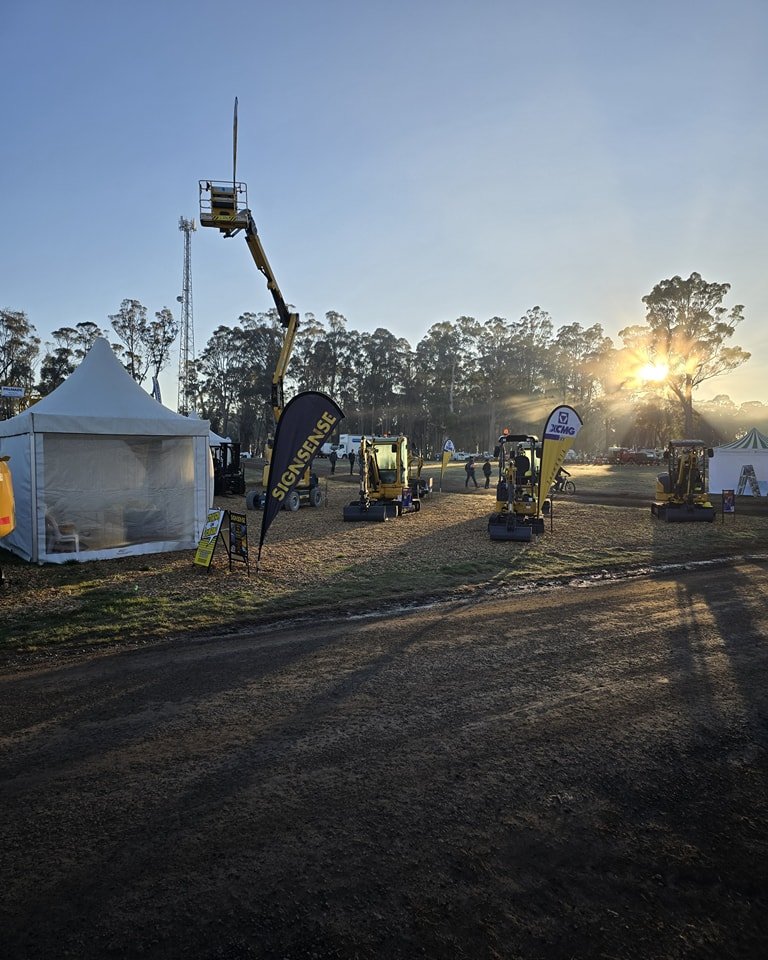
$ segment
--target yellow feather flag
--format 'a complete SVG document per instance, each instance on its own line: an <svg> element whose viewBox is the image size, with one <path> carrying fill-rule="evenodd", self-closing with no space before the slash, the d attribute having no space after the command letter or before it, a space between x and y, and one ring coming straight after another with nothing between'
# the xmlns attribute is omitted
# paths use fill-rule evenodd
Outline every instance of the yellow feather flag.
<svg viewBox="0 0 768 960"><path fill-rule="evenodd" d="M581 417L571 406L561 405L553 410L545 422L543 437L540 468L538 498L538 511L540 512L558 470L563 464L566 456L583 424Z"/></svg>

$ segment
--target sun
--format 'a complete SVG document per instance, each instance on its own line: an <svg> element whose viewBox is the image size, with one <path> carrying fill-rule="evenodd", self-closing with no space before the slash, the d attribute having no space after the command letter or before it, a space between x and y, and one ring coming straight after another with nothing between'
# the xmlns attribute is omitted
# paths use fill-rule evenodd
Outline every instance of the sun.
<svg viewBox="0 0 768 960"><path fill-rule="evenodd" d="M667 376L669 372L669 367L665 364L656 364L648 363L638 371L638 379L645 381L654 381L659 382L664 380Z"/></svg>

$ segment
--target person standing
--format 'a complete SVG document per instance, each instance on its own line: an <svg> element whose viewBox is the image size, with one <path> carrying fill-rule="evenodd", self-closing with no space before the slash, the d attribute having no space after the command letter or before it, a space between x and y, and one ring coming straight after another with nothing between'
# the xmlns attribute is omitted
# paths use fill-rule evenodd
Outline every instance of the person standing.
<svg viewBox="0 0 768 960"><path fill-rule="evenodd" d="M490 460L487 458L485 458L482 468L483 473L485 478L485 489L488 489L490 485L490 479L492 471Z"/></svg>
<svg viewBox="0 0 768 960"><path fill-rule="evenodd" d="M348 457L350 464L350 475L352 475L354 471L355 455L355 450L350 450Z"/></svg>
<svg viewBox="0 0 768 960"><path fill-rule="evenodd" d="M474 457L470 457L465 466L466 477L465 482L465 489L468 485L471 479L476 489L478 485L475 474L475 462Z"/></svg>
<svg viewBox="0 0 768 960"><path fill-rule="evenodd" d="M335 475L335 470L338 457L336 451L332 450L329 456L330 465L331 469L331 475Z"/></svg>

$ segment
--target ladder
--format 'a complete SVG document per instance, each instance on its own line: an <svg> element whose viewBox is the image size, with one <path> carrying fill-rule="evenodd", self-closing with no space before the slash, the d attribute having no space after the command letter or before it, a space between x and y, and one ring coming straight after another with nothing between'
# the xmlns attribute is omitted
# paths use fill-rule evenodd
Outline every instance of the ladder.
<svg viewBox="0 0 768 960"><path fill-rule="evenodd" d="M737 495L743 495L746 487L748 484L752 495L757 497L761 496L759 485L756 476L753 465L744 465L741 470L737 491Z"/></svg>

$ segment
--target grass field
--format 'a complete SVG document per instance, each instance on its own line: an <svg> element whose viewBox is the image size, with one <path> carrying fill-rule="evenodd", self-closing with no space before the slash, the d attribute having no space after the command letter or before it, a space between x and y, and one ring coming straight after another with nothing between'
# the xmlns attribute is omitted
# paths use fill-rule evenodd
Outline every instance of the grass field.
<svg viewBox="0 0 768 960"><path fill-rule="evenodd" d="M528 544L490 542L486 522L495 502L492 490L465 490L463 465L451 464L443 479L443 491L425 499L421 511L387 523L343 523L342 507L357 495L355 480L343 471L329 478L327 461L318 464L326 504L319 508L279 514L269 531L258 576L253 567L262 514L248 511L251 573L239 564L230 571L225 553L219 548L209 572L194 565L192 551L94 562L33 566L0 551L5 577L0 648L7 652L130 640L149 640L198 631L228 633L258 622L290 616L342 616L425 597L466 596L493 589L524 589L556 579L601 577L668 564L762 552L768 548L768 516L734 516L708 524L662 524L652 519L648 507L589 504L566 498L558 500L544 536ZM570 470L579 492L590 490L608 496L651 498L657 467L575 466ZM216 506L243 511L243 497L218 498ZM427 466L426 471L438 489L439 467Z"/></svg>

